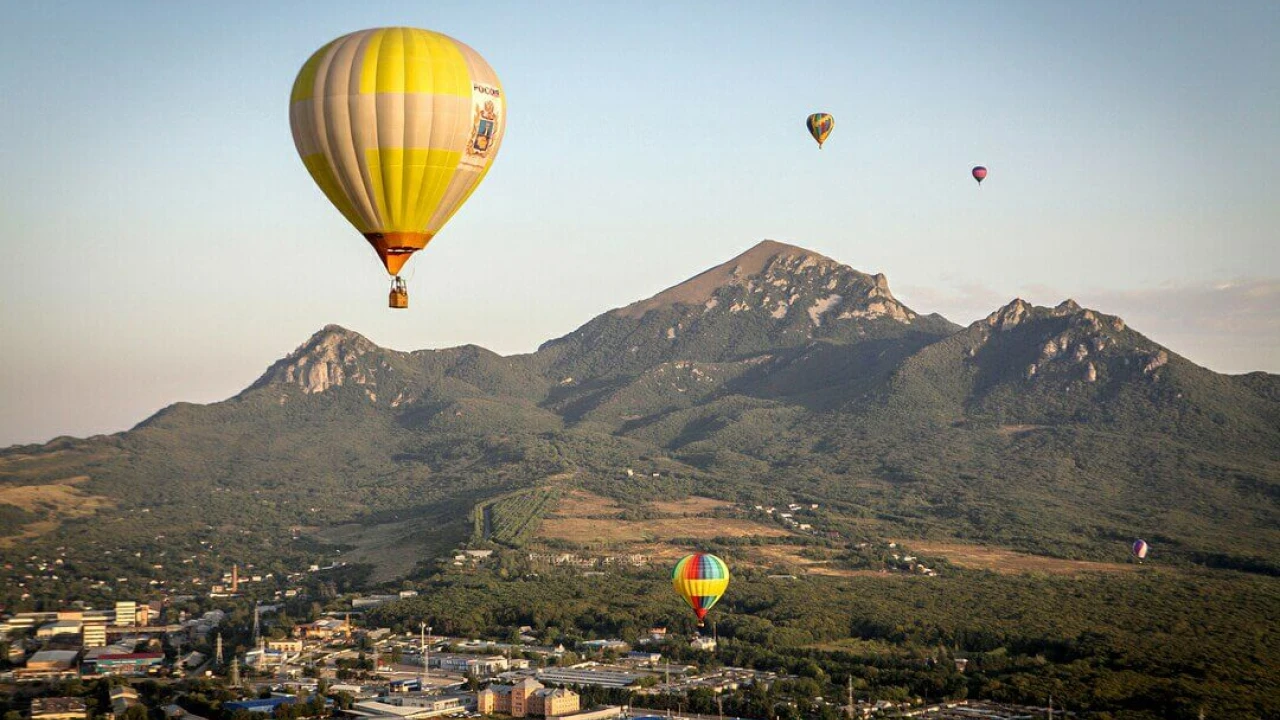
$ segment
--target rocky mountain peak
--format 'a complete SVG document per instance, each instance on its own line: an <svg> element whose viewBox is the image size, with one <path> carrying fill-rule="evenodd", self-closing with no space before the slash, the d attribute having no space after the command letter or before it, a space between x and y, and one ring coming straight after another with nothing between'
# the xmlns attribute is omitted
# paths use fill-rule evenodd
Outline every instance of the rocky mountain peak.
<svg viewBox="0 0 1280 720"><path fill-rule="evenodd" d="M1089 383L1097 382L1109 365L1115 373L1122 368L1134 368L1158 381L1161 368L1168 364L1170 357L1166 350L1128 329L1122 318L1082 307L1072 299L1067 299L1052 308L1034 306L1020 298L1016 299L969 327L967 357L975 357L985 347L1001 338L1020 338L1011 342L1026 347L1023 375L1028 380L1043 380L1048 372L1068 378L1080 378ZM1002 341L1001 346L1006 355L1012 345Z"/></svg>
<svg viewBox="0 0 1280 720"><path fill-rule="evenodd" d="M977 324L985 323L989 327L999 330L1006 330L1017 326L1030 315L1032 308L1030 304L1020 298L1016 298L1009 303L991 314Z"/></svg>
<svg viewBox="0 0 1280 720"><path fill-rule="evenodd" d="M372 383L371 376L360 361L362 357L380 350L378 346L360 334L330 323L318 331L289 355L273 364L261 378L249 388L253 389L272 384L295 385L307 394L319 393L348 382L362 385Z"/></svg>
<svg viewBox="0 0 1280 720"><path fill-rule="evenodd" d="M1068 315L1081 311L1081 306L1073 299L1068 298L1054 308L1054 315Z"/></svg>
<svg viewBox="0 0 1280 720"><path fill-rule="evenodd" d="M622 316L639 318L651 310L678 305L704 305L711 301L718 290L727 286L740 285L761 274L775 261L800 259L801 264L808 262L813 265L839 265L835 261L808 250L770 240L764 240L743 253L722 264L713 267L648 299L631 304L616 311Z"/></svg>
<svg viewBox="0 0 1280 720"><path fill-rule="evenodd" d="M718 308L733 313L755 310L762 311L780 322L799 310L795 316L816 328L833 319L866 319L887 318L907 325L917 316L893 297L884 274L868 275L810 250L766 239L743 253L655 296L614 311L620 316L638 319L651 311L679 306L701 307L699 313L710 313Z"/></svg>
<svg viewBox="0 0 1280 720"><path fill-rule="evenodd" d="M681 360L704 362L737 361L782 349L795 350L817 342L848 344L885 338L943 336L958 329L939 315L920 316L895 298L884 274L870 275L806 249L766 239L733 258L649 298L598 316L572 333L544 344L543 349L556 348L555 372L575 377L588 373L640 373L660 363Z"/></svg>

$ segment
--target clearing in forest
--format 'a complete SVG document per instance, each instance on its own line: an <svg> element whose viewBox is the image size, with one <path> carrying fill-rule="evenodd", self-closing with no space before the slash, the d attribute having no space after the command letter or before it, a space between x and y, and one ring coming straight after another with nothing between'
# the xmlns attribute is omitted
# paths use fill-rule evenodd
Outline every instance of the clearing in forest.
<svg viewBox="0 0 1280 720"><path fill-rule="evenodd" d="M989 570L1004 574L1013 574L1035 572L1054 574L1073 574L1085 572L1127 572L1135 570L1138 566L1134 564L1111 563L1055 558L1022 553L1002 548L971 544L908 540L898 540L900 544L905 545L912 552L926 556L943 557L953 564L963 568Z"/></svg>
<svg viewBox="0 0 1280 720"><path fill-rule="evenodd" d="M720 537L785 536L789 534L785 529L741 519L709 518L701 521L695 518L663 518L631 521L616 519L549 517L543 523L537 537L541 539L558 539L583 544L598 542L620 542L627 543L665 541L682 538L709 539Z"/></svg>
<svg viewBox="0 0 1280 720"><path fill-rule="evenodd" d="M110 498L88 494L76 486L88 480L88 476L81 475L38 485L18 485L0 486L0 504L14 506L26 511L43 515L43 519L17 527L6 537L0 538L0 548L14 546L20 542L41 536L58 528L63 521L92 515L101 509L113 505Z"/></svg>
<svg viewBox="0 0 1280 720"><path fill-rule="evenodd" d="M551 517L573 517L578 518L601 517L615 517L624 510L616 501L581 489L574 489L563 496L559 504L553 512Z"/></svg>
<svg viewBox="0 0 1280 720"><path fill-rule="evenodd" d="M749 551L758 565L780 569L780 565L796 575L813 575L833 577L847 577L882 574L877 571L855 570L833 566L830 560L807 557L801 555L805 547L792 545L764 545L750 548Z"/></svg>
<svg viewBox="0 0 1280 720"><path fill-rule="evenodd" d="M694 496L683 500L654 503L636 509L656 509L663 513L681 516L624 521L619 515L626 509L613 500L578 489L564 495L555 511L543 521L536 537L540 539L557 539L581 544L604 543L652 543L684 538L704 540L719 537L781 537L791 534L783 528L746 519L701 517L703 514L732 503Z"/></svg>
<svg viewBox="0 0 1280 720"><path fill-rule="evenodd" d="M709 513L719 508L733 507L733 502L698 496L691 496L681 500L655 502L651 504L654 509L665 514L695 516Z"/></svg>

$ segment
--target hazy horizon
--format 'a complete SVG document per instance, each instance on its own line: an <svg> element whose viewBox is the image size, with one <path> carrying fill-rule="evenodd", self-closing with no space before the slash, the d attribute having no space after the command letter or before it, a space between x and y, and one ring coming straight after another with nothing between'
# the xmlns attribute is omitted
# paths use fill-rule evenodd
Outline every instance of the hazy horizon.
<svg viewBox="0 0 1280 720"><path fill-rule="evenodd" d="M1068 297L1112 315L1184 357L1219 372L1280 371L1280 207L1273 198L1280 174L1280 6L1260 1L1221 8L1188 2L1114 4L917 3L879 7L729 3L610 6L572 2L541 9L515 4L282 3L181 7L158 2L111 6L70 2L20 5L7 11L10 39L0 50L0 161L0 224L8 262L0 263L0 334L9 350L0 383L0 446L123 430L174 401L211 402L234 395L319 328L335 322L397 351L476 344L504 354L528 352L603 312L652 295L769 238L809 248L867 273L885 272L895 295L912 308L966 325L1016 297L1051 306ZM385 309L386 277L365 243L315 188L293 149L287 116L288 89L304 59L337 34L399 23L445 32L476 48L498 72L510 102L508 134L490 176L434 243L407 267L413 306L402 314ZM804 117L815 110L833 113L836 129L821 152L803 130ZM980 190L967 175L975 163L991 169Z"/></svg>

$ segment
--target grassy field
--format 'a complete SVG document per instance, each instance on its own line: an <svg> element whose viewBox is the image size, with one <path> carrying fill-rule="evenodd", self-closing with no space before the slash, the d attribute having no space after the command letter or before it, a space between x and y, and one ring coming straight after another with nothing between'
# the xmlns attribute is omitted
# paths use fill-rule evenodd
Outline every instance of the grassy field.
<svg viewBox="0 0 1280 720"><path fill-rule="evenodd" d="M1027 554L1001 548L971 544L905 540L900 539L899 543L919 555L944 558L953 564L964 568L986 570L1004 574L1015 574L1032 572L1067 575L1085 572L1132 572L1140 566L1133 564L1125 564L1068 560Z"/></svg>
<svg viewBox="0 0 1280 720"><path fill-rule="evenodd" d="M624 519L625 509L614 500L579 489L564 494L555 510L544 521L534 540L560 540L582 545L603 544L660 559L674 559L687 552L687 548L671 545L671 541L756 537L783 538L793 533L779 526L748 519L715 517L711 513L732 506L731 502L698 496L652 503L642 509L668 516L633 520ZM904 554L943 558L959 567L1008 574L1041 573L1059 575L1132 572L1138 565L1061 559L1018 552L1004 548L957 542L898 540ZM825 558L802 545L767 544L751 547L739 561L747 565L791 574L830 577L892 576L891 571L843 568L832 558Z"/></svg>
<svg viewBox="0 0 1280 720"><path fill-rule="evenodd" d="M537 537L541 539L557 539L583 544L596 542L617 543L642 543L683 538L708 539L720 537L785 536L790 533L781 528L764 525L748 520L718 518L704 522L692 522L687 518L666 518L632 521L612 519L553 517L545 520Z"/></svg>
<svg viewBox="0 0 1280 720"><path fill-rule="evenodd" d="M676 516L631 520L621 519L625 509L614 501L583 490L575 490L565 494L553 513L544 520L536 538L542 540L560 540L581 544L604 543L614 545L649 544L678 539L710 539L718 537L782 537L791 534L783 528L744 519L707 517L706 513L732 504L723 501L694 496L681 500L655 503L645 508Z"/></svg>
<svg viewBox="0 0 1280 720"><path fill-rule="evenodd" d="M105 447L95 447L72 450L52 450L31 454L16 452L9 452L0 457L0 481L29 482L36 481L81 469L86 462L103 462L117 455L117 450Z"/></svg>
<svg viewBox="0 0 1280 720"><path fill-rule="evenodd" d="M579 518L604 517L617 517L625 509L614 500L580 489L576 489L563 495L560 503L552 513L552 517Z"/></svg>
<svg viewBox="0 0 1280 720"><path fill-rule="evenodd" d="M726 501L697 496L691 496L681 500L656 502L652 503L653 508L661 513L682 516L698 516L707 514L717 509L732 507L733 503Z"/></svg>
<svg viewBox="0 0 1280 720"><path fill-rule="evenodd" d="M341 559L349 563L367 563L374 567L370 582L386 582L409 574L418 562L432 557L434 549L419 532L423 523L419 518L409 520L373 525L351 523L329 527L316 534L317 538L325 542L348 546L352 548L342 554Z"/></svg>
<svg viewBox="0 0 1280 720"><path fill-rule="evenodd" d="M44 515L45 519L11 528L0 528L6 537L0 538L0 548L10 547L57 529L64 520L86 517L113 505L109 498L88 494L76 486L88 480L88 476L75 476L47 484L7 486L0 487L0 505L11 505L23 510Z"/></svg>
<svg viewBox="0 0 1280 720"><path fill-rule="evenodd" d="M885 573L878 571L858 570L836 567L828 560L805 557L801 555L803 547L787 545L767 545L752 548L752 553L757 556L757 565L779 569L786 569L793 574L815 575L833 577L850 577L866 575L880 575Z"/></svg>

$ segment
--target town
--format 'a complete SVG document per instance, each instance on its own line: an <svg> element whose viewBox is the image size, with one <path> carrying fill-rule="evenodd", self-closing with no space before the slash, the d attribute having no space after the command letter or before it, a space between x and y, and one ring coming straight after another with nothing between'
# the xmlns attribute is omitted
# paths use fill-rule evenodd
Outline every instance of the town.
<svg viewBox="0 0 1280 720"><path fill-rule="evenodd" d="M389 720L418 720L435 717L536 717L551 720L599 720L653 717L703 718L692 711L695 697L712 698L719 719L732 699L798 680L795 676L716 663L686 664L667 658L678 645L713 656L718 642L714 632L683 637L656 626L632 643L610 638L580 640L571 646L544 644L531 626L512 627L507 637L490 639L445 636L423 621L414 633L369 626L362 619L370 609L417 596L417 590L340 598L341 610L318 610L301 586L273 591L271 603L246 597L245 589L267 579L236 567L211 583L205 595L174 595L151 600L117 600L112 608L96 609L71 599L58 610L10 613L0 620L6 670L0 671L0 699L8 697L4 720L74 720L166 718L170 720L247 720L254 717L291 718L338 717ZM851 684L847 698L783 700L754 719L851 717L1024 718L1052 716L1052 710L962 700L930 705L917 697L897 702L854 700ZM452 562L485 562L489 551L475 551ZM530 560L575 564L558 556ZM310 567L310 573L341 569Z"/></svg>

